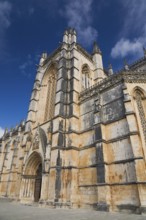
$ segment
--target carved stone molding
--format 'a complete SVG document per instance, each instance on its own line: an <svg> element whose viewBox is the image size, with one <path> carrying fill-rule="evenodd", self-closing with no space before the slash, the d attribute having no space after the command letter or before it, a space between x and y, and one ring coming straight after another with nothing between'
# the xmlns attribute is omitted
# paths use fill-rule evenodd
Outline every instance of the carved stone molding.
<svg viewBox="0 0 146 220"><path fill-rule="evenodd" d="M143 107L141 94L138 92L136 92L136 96L135 96L138 109L141 123L144 135L145 142L146 144L146 121L144 109Z"/></svg>
<svg viewBox="0 0 146 220"><path fill-rule="evenodd" d="M146 83L146 71L138 71L140 72L132 71L124 71L118 74L115 74L109 77L104 79L98 83L85 90L79 94L79 98L80 102L81 102L96 95L96 96L101 92L111 87L112 87L121 82L122 84L123 82L130 83Z"/></svg>
<svg viewBox="0 0 146 220"><path fill-rule="evenodd" d="M39 147L40 138L39 135L39 130L37 129L33 142L33 150L40 148Z"/></svg>

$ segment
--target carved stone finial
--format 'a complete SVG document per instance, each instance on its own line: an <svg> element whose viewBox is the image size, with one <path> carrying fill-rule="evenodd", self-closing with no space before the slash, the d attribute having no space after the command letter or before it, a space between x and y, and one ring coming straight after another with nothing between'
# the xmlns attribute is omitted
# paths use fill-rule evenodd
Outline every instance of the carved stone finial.
<svg viewBox="0 0 146 220"><path fill-rule="evenodd" d="M67 31L68 31L68 34L73 34L73 30L70 26Z"/></svg>
<svg viewBox="0 0 146 220"><path fill-rule="evenodd" d="M94 42L93 47L93 54L92 52L93 55L97 53L98 54L102 54L100 49L96 42Z"/></svg>
<svg viewBox="0 0 146 220"><path fill-rule="evenodd" d="M8 128L5 128L4 133L2 137L3 141L5 138L8 134L9 133Z"/></svg>
<svg viewBox="0 0 146 220"><path fill-rule="evenodd" d="M11 138L12 136L12 130L10 128L10 134L9 132Z"/></svg>
<svg viewBox="0 0 146 220"><path fill-rule="evenodd" d="M48 58L47 57L47 53L45 52L43 52L41 57L44 59Z"/></svg>
<svg viewBox="0 0 146 220"><path fill-rule="evenodd" d="M4 134L5 136L8 132L8 128L5 128Z"/></svg>
<svg viewBox="0 0 146 220"><path fill-rule="evenodd" d="M111 64L109 64L108 71L109 76L113 75L113 69Z"/></svg>
<svg viewBox="0 0 146 220"><path fill-rule="evenodd" d="M68 34L75 35L76 35L76 30L73 28L69 27L64 31L64 35L70 35Z"/></svg>
<svg viewBox="0 0 146 220"><path fill-rule="evenodd" d="M68 33L66 29L64 32L64 35L68 35Z"/></svg>
<svg viewBox="0 0 146 220"><path fill-rule="evenodd" d="M39 64L40 66L43 65L44 60L48 59L47 58L47 53L45 52L43 52L41 56Z"/></svg>
<svg viewBox="0 0 146 220"><path fill-rule="evenodd" d="M25 126L25 120L22 120L22 124L21 122L22 126Z"/></svg>
<svg viewBox="0 0 146 220"><path fill-rule="evenodd" d="M15 129L17 132L19 127L18 124L16 124Z"/></svg>
<svg viewBox="0 0 146 220"><path fill-rule="evenodd" d="M124 68L127 72L129 70L129 66L126 59L124 61Z"/></svg>
<svg viewBox="0 0 146 220"><path fill-rule="evenodd" d="M77 35L77 33L75 29L73 29L73 34L76 35Z"/></svg>
<svg viewBox="0 0 146 220"><path fill-rule="evenodd" d="M18 127L18 132L21 132L22 130L21 126Z"/></svg>
<svg viewBox="0 0 146 220"><path fill-rule="evenodd" d="M69 44L76 43L76 36L77 38L76 34L76 30L74 28L68 27L65 31L63 37L63 43Z"/></svg>

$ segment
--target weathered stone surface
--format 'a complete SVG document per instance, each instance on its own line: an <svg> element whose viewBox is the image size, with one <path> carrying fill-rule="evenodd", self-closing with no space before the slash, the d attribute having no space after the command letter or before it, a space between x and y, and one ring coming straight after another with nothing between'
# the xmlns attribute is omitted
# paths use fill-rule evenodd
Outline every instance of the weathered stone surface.
<svg viewBox="0 0 146 220"><path fill-rule="evenodd" d="M80 45L76 44L76 35L74 30L70 29L65 32L62 45L49 57L46 57L39 67L31 96L27 119L15 128L10 131L6 130L2 139L0 139L0 196L15 199L27 204L32 204L34 201L48 206L59 207L90 208L102 211L117 211L135 213L146 213L146 103L146 59L144 58L130 67L129 71L122 71L118 74L108 76L103 67L101 53L95 49L93 56L83 49ZM42 168L39 174L39 167Z"/></svg>

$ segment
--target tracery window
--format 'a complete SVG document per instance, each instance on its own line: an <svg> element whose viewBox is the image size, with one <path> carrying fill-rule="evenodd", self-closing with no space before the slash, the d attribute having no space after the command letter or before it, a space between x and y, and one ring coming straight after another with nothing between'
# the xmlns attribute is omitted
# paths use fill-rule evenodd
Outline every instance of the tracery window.
<svg viewBox="0 0 146 220"><path fill-rule="evenodd" d="M13 154L12 165L16 166L17 162L18 152L18 145L16 141L14 141L13 145L14 149L13 147L14 151Z"/></svg>
<svg viewBox="0 0 146 220"><path fill-rule="evenodd" d="M139 113L141 124L143 130L145 142L146 142L146 116L144 108L144 100L142 98L143 95L138 89L135 94L135 97Z"/></svg>
<svg viewBox="0 0 146 220"><path fill-rule="evenodd" d="M45 112L44 121L46 121L52 119L54 115L55 106L55 102L56 86L56 68L53 64L49 69L48 76L47 90L47 94L46 103Z"/></svg>
<svg viewBox="0 0 146 220"><path fill-rule="evenodd" d="M90 70L87 64L85 64L82 69L82 90L85 89L89 88L92 84L92 79L90 77Z"/></svg>

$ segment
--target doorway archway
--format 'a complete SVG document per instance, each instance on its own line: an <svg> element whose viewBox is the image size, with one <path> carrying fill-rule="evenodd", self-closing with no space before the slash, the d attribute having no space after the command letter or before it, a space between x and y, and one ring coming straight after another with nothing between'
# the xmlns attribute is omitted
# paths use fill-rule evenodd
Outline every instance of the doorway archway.
<svg viewBox="0 0 146 220"><path fill-rule="evenodd" d="M24 171L21 187L21 201L28 202L39 202L41 195L42 176L43 164L42 159L40 155L40 154L35 151L29 156L29 157L27 161L25 166Z"/></svg>
<svg viewBox="0 0 146 220"><path fill-rule="evenodd" d="M42 165L41 163L38 167L38 168L36 172L35 184L34 193L34 202L38 202L40 198L41 194L41 190L42 178Z"/></svg>

